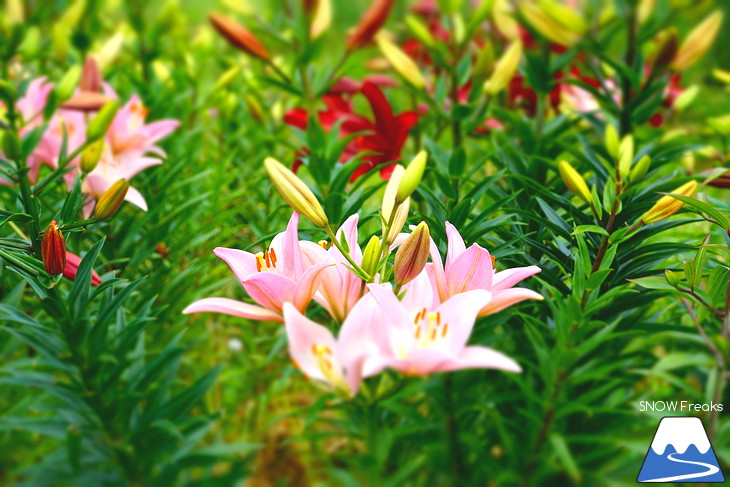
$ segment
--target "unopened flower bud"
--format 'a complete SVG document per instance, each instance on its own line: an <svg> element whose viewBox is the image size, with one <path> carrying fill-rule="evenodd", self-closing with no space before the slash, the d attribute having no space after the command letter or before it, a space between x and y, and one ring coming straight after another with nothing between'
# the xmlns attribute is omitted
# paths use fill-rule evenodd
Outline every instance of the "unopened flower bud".
<svg viewBox="0 0 730 487"><path fill-rule="evenodd" d="M676 199L670 195L663 195L653 207L642 215L641 221L646 224L657 222L672 216L680 210L685 203ZM697 181L690 181L675 189L672 193L688 197L692 195L698 186Z"/></svg>
<svg viewBox="0 0 730 487"><path fill-rule="evenodd" d="M271 157L267 157L264 162L265 166L274 185L285 201L296 211L307 218L318 227L323 228L328 225L328 219L321 205L316 197L310 189L291 171L282 164Z"/></svg>
<svg viewBox="0 0 730 487"><path fill-rule="evenodd" d="M330 27L332 19L332 7L331 0L317 0L311 16L310 31L310 36L312 39L316 39L326 31Z"/></svg>
<svg viewBox="0 0 730 487"><path fill-rule="evenodd" d="M55 221L51 221L44 233L41 243L41 254L44 267L47 273L53 276L60 275L64 271L66 264L66 248L65 239L62 232Z"/></svg>
<svg viewBox="0 0 730 487"><path fill-rule="evenodd" d="M256 36L243 26L229 18L217 13L213 13L209 15L209 20L214 27L230 44L239 49L254 57L269 62L271 59L269 52Z"/></svg>
<svg viewBox="0 0 730 487"><path fill-rule="evenodd" d="M700 86L695 84L685 89L674 101L673 107L678 113L684 110L693 103L700 91Z"/></svg>
<svg viewBox="0 0 730 487"><path fill-rule="evenodd" d="M541 10L551 19L564 28L573 33L582 35L588 29L588 25L582 16L574 9L553 0L538 0L538 4Z"/></svg>
<svg viewBox="0 0 730 487"><path fill-rule="evenodd" d="M627 135L622 140L619 149L619 173L623 179L629 175L634 156L634 141L633 136Z"/></svg>
<svg viewBox="0 0 730 487"><path fill-rule="evenodd" d="M21 157L21 146L20 141L16 133L7 131L9 132L5 132L2 138L2 150L6 158L12 161L19 161Z"/></svg>
<svg viewBox="0 0 730 487"><path fill-rule="evenodd" d="M558 168L562 179L569 190L587 203L590 203L592 198L591 193L585 180L569 163L563 160L559 162Z"/></svg>
<svg viewBox="0 0 730 487"><path fill-rule="evenodd" d="M376 36L375 39L380 50L389 63L409 84L418 89L423 89L425 86L425 80L416 63L407 54L381 33Z"/></svg>
<svg viewBox="0 0 730 487"><path fill-rule="evenodd" d="M530 26L545 38L552 42L565 46L570 46L579 40L577 33L565 27L551 17L541 8L537 5L529 3L524 3L520 5L520 12Z"/></svg>
<svg viewBox="0 0 730 487"><path fill-rule="evenodd" d="M419 275L424 269L428 259L430 244L430 235L428 226L425 222L421 222L398 249L395 256L394 269L394 276L395 282L399 285L403 285L409 282Z"/></svg>
<svg viewBox="0 0 730 487"><path fill-rule="evenodd" d="M484 86L485 92L490 95L496 94L503 90L509 83L512 79L517 71L522 53L522 42L519 40L515 40L504 53L500 58L491 76Z"/></svg>
<svg viewBox="0 0 730 487"><path fill-rule="evenodd" d="M87 56L86 60L85 60L79 86L82 91L93 92L100 92L102 88L102 77L97 62L93 56Z"/></svg>
<svg viewBox="0 0 730 487"><path fill-rule="evenodd" d="M419 17L412 15L408 15L405 19L405 24L411 32L424 46L431 47L435 46L435 41L429 29Z"/></svg>
<svg viewBox="0 0 730 487"><path fill-rule="evenodd" d="M97 201L94 212L94 217L98 220L105 220L112 217L119 209L125 198L130 186L129 182L124 179L120 179L109 188Z"/></svg>
<svg viewBox="0 0 730 487"><path fill-rule="evenodd" d="M650 156L644 155L631 170L629 178L631 182L635 182L641 180L647 173L650 166L651 160Z"/></svg>
<svg viewBox="0 0 730 487"><path fill-rule="evenodd" d="M85 173L90 173L95 169L100 159L103 149L105 139L101 138L89 144L82 152L79 165L81 170Z"/></svg>
<svg viewBox="0 0 730 487"><path fill-rule="evenodd" d="M605 145L609 155L615 159L619 159L620 143L618 134L615 126L611 124L607 124L604 135L605 141Z"/></svg>
<svg viewBox="0 0 730 487"><path fill-rule="evenodd" d="M63 274L64 277L72 281L75 280L78 270L82 260L79 256L70 252L66 252L66 265ZM102 280L98 273L94 270L92 270L91 277L91 286L99 286L102 282Z"/></svg>
<svg viewBox="0 0 730 487"><path fill-rule="evenodd" d="M378 263L381 250L381 240L376 236L372 236L368 242L363 252L362 263L361 268L369 275L374 275L377 270Z"/></svg>
<svg viewBox="0 0 730 487"><path fill-rule="evenodd" d="M76 65L67 70L61 79L56 85L55 91L58 102L65 102L71 98L79 83L79 80L81 76L81 68Z"/></svg>
<svg viewBox="0 0 730 487"><path fill-rule="evenodd" d="M672 286L676 287L679 283L679 278L676 273L666 268L665 273L665 278L668 283Z"/></svg>
<svg viewBox="0 0 730 487"><path fill-rule="evenodd" d="M692 30L679 49L671 65L674 70L680 72L685 70L702 57L709 49L712 45L719 31L723 21L723 12L720 10L716 10Z"/></svg>
<svg viewBox="0 0 730 487"><path fill-rule="evenodd" d="M87 140L92 141L96 140L104 136L114 119L119 108L119 104L117 100L111 100L103 106L89 123L86 132Z"/></svg>
<svg viewBox="0 0 730 487"><path fill-rule="evenodd" d="M406 221L409 212L410 202L410 198L406 198L406 200L399 204L395 203L396 194L405 170L402 165L396 165L392 173L384 194L382 203L383 233L385 244L389 246L393 243ZM386 227L386 223L391 222L391 218L392 222L389 231Z"/></svg>
<svg viewBox="0 0 730 487"><path fill-rule="evenodd" d="M424 173L428 157L428 156L425 150L421 150L410 163L406 169L399 183L395 199L395 204L401 204L408 198L409 198L419 185Z"/></svg>
<svg viewBox="0 0 730 487"><path fill-rule="evenodd" d="M370 8L364 15L353 32L347 40L347 49L351 51L359 48L369 43L385 22L394 4L394 0L374 0Z"/></svg>

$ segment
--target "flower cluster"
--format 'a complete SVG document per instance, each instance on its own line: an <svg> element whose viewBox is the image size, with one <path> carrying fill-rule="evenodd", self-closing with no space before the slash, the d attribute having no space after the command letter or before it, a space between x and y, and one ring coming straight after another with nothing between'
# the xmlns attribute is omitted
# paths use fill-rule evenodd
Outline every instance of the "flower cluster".
<svg viewBox="0 0 730 487"><path fill-rule="evenodd" d="M106 110L113 116L100 135L101 140L94 144L92 130L94 114L108 104L114 107L119 97L111 86L103 82L93 59L88 58L78 88L74 95L51 114L47 121L44 116L48 110L54 85L43 76L30 82L24 96L18 100L16 109L21 119L20 136L26 135L32 131L40 131L40 141L27 159L30 170L28 174L31 183L37 182L42 165L54 170L59 168L60 158L71 157L63 166L72 169L64 175L65 182L71 187L77 175L86 173L82 189L88 196L84 209L86 216L90 215L96 201L120 179L128 180L146 168L161 164L165 154L156 144L179 126L179 121L170 119L146 123L147 110L140 98L135 94L117 111ZM125 199L143 210L148 210L145 198L134 188L130 186L126 192ZM84 157L92 159L89 164L84 164Z"/></svg>
<svg viewBox="0 0 730 487"><path fill-rule="evenodd" d="M541 270L535 266L496 270L494 256L476 243L468 247L455 227L446 221L448 250L443 260L425 222L413 228L410 233L400 231L404 224L410 195L416 189L426 163L426 153L420 153L406 169L396 166L383 198L384 220L382 237L372 236L364 249L359 245L358 214L351 215L336 232L331 229L311 193L298 178L274 160L267 160L267 166L278 190L295 210L285 231L274 237L269 248L257 253L218 247L213 252L225 261L255 304L217 297L205 298L187 306L184 313L217 312L255 320L285 322L291 357L298 368L310 378L327 383L334 390L351 396L357 393L361 380L389 368L407 375L419 375L470 368L492 368L515 372L521 371L519 365L506 355L486 347L467 344L477 317L491 315L525 299L542 299L541 294L514 285ZM299 212L324 229L331 241L314 242L298 239ZM313 301L320 304L339 331L335 337L330 328L305 316ZM395 251L392 267L387 257Z"/></svg>

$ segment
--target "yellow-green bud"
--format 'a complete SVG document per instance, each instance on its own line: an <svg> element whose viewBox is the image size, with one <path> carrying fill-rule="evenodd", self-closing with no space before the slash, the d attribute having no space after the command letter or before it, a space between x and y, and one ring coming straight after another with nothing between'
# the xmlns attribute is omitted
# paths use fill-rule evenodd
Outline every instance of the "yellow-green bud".
<svg viewBox="0 0 730 487"><path fill-rule="evenodd" d="M490 95L496 94L503 90L509 83L517 71L522 53L522 43L519 39L512 42L508 48L500 58L491 76L484 86L485 92Z"/></svg>
<svg viewBox="0 0 730 487"><path fill-rule="evenodd" d="M406 169L400 181L396 195L395 202L397 205L403 203L417 188L423 176L427 162L428 156L425 150L421 150L412 160Z"/></svg>
<svg viewBox="0 0 730 487"><path fill-rule="evenodd" d="M79 83L82 72L81 66L76 65L68 69L56 86L55 90L58 102L62 103L71 98Z"/></svg>
<svg viewBox="0 0 730 487"><path fill-rule="evenodd" d="M660 221L673 215L681 209L685 202L680 201L669 195L663 195L653 207L642 215L641 222L648 224ZM672 193L689 197L692 195L698 186L697 181L690 181L675 189Z"/></svg>
<svg viewBox="0 0 730 487"><path fill-rule="evenodd" d="M20 141L16 133L10 132L5 132L2 138L3 143L2 148L4 154L9 160L14 161L19 161L21 157L21 146Z"/></svg>
<svg viewBox="0 0 730 487"><path fill-rule="evenodd" d="M372 236L368 242L363 252L362 264L361 266L368 275L374 275L376 271L381 250L381 240L376 236Z"/></svg>
<svg viewBox="0 0 730 487"><path fill-rule="evenodd" d="M396 253L394 264L394 279L397 285L403 285L409 282L419 275L424 269L428 259L430 247L430 235L428 226L425 222L421 222L398 249Z"/></svg>
<svg viewBox="0 0 730 487"><path fill-rule="evenodd" d="M614 125L610 124L607 124L604 135L605 139L605 145L608 152L614 159L618 159L619 156L620 142L618 134Z"/></svg>
<svg viewBox="0 0 730 487"><path fill-rule="evenodd" d="M633 136L627 135L622 140L619 149L619 173L622 178L626 178L630 171L634 156L634 141Z"/></svg>
<svg viewBox="0 0 730 487"><path fill-rule="evenodd" d="M641 180L647 173L650 166L651 160L650 156L644 155L631 170L630 173L629 180L633 182Z"/></svg>
<svg viewBox="0 0 730 487"><path fill-rule="evenodd" d="M408 15L405 19L406 25L414 36L425 46L432 47L435 43L434 39L426 25L417 17L413 15Z"/></svg>
<svg viewBox="0 0 730 487"><path fill-rule="evenodd" d="M723 21L723 14L722 10L716 10L692 30L680 47L671 65L674 70L680 72L685 70L702 57L709 49L712 45L719 31Z"/></svg>
<svg viewBox="0 0 730 487"><path fill-rule="evenodd" d="M321 205L311 190L291 171L282 164L271 157L267 157L264 162L265 166L274 185L285 201L296 211L307 218L318 227L323 228L328 225L328 219Z"/></svg>
<svg viewBox="0 0 730 487"><path fill-rule="evenodd" d="M87 127L87 140L91 141L96 140L104 136L114 119L119 108L119 103L116 99L108 102L101 108L93 119L89 123Z"/></svg>
<svg viewBox="0 0 730 487"><path fill-rule="evenodd" d="M382 33L379 33L375 38L377 44L381 52L395 70L410 84L415 88L419 89L423 89L426 83L416 63L402 50Z"/></svg>
<svg viewBox="0 0 730 487"><path fill-rule="evenodd" d="M130 186L128 181L124 179L120 179L109 188L97 201L94 212L94 217L98 220L105 220L112 217L119 209L125 198Z"/></svg>
<svg viewBox="0 0 730 487"><path fill-rule="evenodd" d="M584 178L567 162L563 160L559 162L558 168L562 179L569 190L587 203L590 203L592 198L591 193Z"/></svg>
<svg viewBox="0 0 730 487"><path fill-rule="evenodd" d="M82 151L79 164L81 169L84 173L90 173L95 169L100 159L103 149L104 143L104 139L98 139L90 144Z"/></svg>

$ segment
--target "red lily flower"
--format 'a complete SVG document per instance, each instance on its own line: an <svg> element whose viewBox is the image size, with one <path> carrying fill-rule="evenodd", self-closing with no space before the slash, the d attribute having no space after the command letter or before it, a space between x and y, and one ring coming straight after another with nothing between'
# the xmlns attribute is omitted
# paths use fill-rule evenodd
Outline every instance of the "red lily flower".
<svg viewBox="0 0 730 487"><path fill-rule="evenodd" d="M376 84L371 81L365 81L359 91L369 102L374 119L370 119L355 112L350 100L344 96L359 86L348 79L348 83L338 83L339 87L335 92L340 94L329 94L324 96L323 100L327 108L318 114L319 121L327 131L341 120L340 131L342 137L357 134L347 146L340 160L344 163L361 152L369 152L362 157L363 163L352 175L351 182L383 163L394 162L398 160L409 131L417 121L417 115L410 111L395 115L388 101ZM298 108L289 111L284 118L285 123L306 131L307 123L307 114L305 110ZM393 168L392 164L381 169L380 174L383 179L389 179ZM301 165L301 161L295 161L294 169Z"/></svg>

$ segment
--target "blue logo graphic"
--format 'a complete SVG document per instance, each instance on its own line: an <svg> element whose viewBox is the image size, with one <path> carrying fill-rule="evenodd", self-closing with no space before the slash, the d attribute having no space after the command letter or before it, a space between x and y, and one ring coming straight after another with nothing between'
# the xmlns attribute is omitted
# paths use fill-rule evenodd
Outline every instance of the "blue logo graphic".
<svg viewBox="0 0 730 487"><path fill-rule="evenodd" d="M637 479L638 483L691 482L695 481L707 483L725 483L725 478L722 472L707 434L700 419L696 417L664 417L660 422Z"/></svg>

